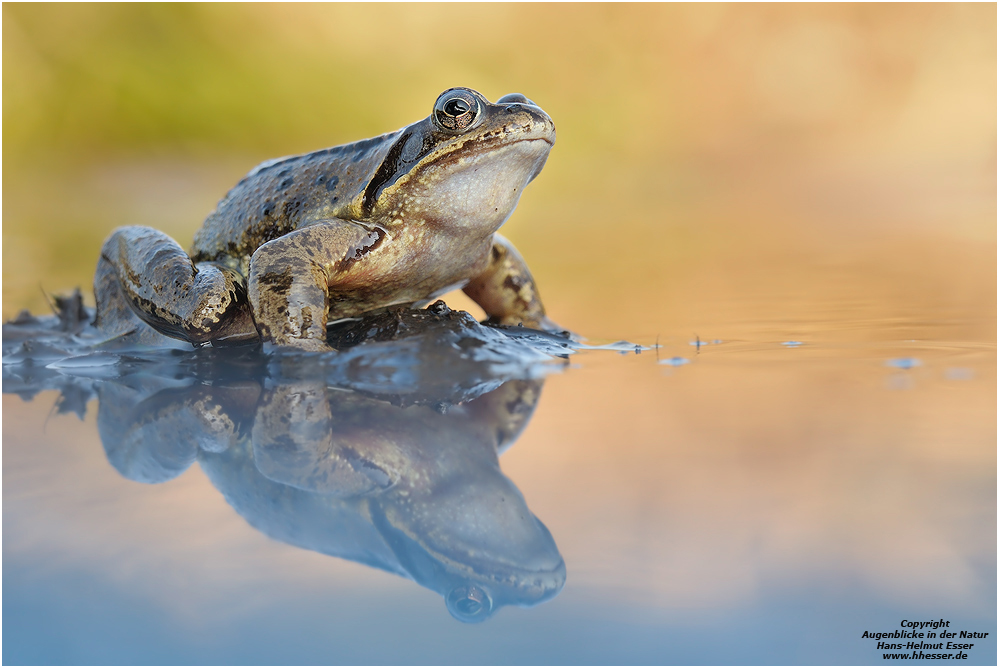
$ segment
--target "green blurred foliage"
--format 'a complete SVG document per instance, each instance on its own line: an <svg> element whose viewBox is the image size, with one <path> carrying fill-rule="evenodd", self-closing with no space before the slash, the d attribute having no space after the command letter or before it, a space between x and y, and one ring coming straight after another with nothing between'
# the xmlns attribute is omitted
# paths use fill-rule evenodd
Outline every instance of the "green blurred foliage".
<svg viewBox="0 0 999 668"><path fill-rule="evenodd" d="M363 132L378 128L377 107L359 115L357 103L339 92L356 83L336 57L322 58L272 30L259 12L251 13L236 5L183 4L121 4L101 5L9 5L4 8L5 75L5 157L42 150L88 152L150 146L233 148L257 147L280 150L280 144L311 139L322 120L332 126Z"/></svg>
<svg viewBox="0 0 999 668"><path fill-rule="evenodd" d="M660 90L655 80L665 74L655 56L655 36L628 15L609 7L486 5L350 5L124 4L12 5L4 6L4 157L22 159L46 150L79 154L167 146L176 151L255 149L270 152L347 140L388 131L426 115L438 91L456 84L477 87L493 98L522 88L547 106L571 103L589 131L589 141L621 142L620 118L628 121L624 136L636 135L637 124L661 117L661 100L644 99ZM644 13L661 21L662 10Z"/></svg>

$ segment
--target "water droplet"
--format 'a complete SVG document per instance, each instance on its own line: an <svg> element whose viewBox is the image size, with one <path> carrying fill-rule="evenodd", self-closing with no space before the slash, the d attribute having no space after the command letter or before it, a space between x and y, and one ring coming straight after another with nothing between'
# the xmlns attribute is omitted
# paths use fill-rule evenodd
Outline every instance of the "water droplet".
<svg viewBox="0 0 999 668"><path fill-rule="evenodd" d="M689 363L691 361L686 358L678 356L675 356L670 358L658 361L660 365L661 364L671 366L681 366Z"/></svg>
<svg viewBox="0 0 999 668"><path fill-rule="evenodd" d="M795 341L791 340L793 341L786 341L781 343L782 346L789 347L798 347L804 344L800 341Z"/></svg>
<svg viewBox="0 0 999 668"><path fill-rule="evenodd" d="M905 357L903 358L895 358L888 360L885 364L890 367L901 369L911 369L922 365L922 362L918 358Z"/></svg>

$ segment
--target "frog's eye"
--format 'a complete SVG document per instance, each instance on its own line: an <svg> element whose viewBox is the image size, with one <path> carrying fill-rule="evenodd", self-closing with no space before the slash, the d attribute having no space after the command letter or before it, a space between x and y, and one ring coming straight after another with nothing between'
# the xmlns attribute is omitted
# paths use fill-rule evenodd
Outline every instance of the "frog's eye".
<svg viewBox="0 0 999 668"><path fill-rule="evenodd" d="M452 616L465 623L475 623L483 621L493 613L493 603L487 592L473 584L453 588L445 597L447 607Z"/></svg>
<svg viewBox="0 0 999 668"><path fill-rule="evenodd" d="M435 125L438 129L451 134L458 134L470 128L481 116L481 106L476 96L466 89L451 89L441 94L435 104L432 118Z"/></svg>

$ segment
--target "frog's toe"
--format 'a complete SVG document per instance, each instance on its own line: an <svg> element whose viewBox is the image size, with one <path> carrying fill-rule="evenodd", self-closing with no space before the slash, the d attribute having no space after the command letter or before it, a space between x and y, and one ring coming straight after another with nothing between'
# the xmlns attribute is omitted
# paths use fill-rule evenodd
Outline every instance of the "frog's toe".
<svg viewBox="0 0 999 668"><path fill-rule="evenodd" d="M220 326L211 331L209 340L213 347L226 347L259 344L261 341L248 304L245 300L226 312Z"/></svg>

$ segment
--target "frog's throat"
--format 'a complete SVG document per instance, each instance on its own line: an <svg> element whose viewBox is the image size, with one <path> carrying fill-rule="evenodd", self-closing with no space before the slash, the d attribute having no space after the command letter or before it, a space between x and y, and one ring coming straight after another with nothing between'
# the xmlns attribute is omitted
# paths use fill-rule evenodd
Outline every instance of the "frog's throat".
<svg viewBox="0 0 999 668"><path fill-rule="evenodd" d="M430 150L424 150L433 134L428 131L429 119L399 131L396 139L377 170L364 189L352 203L352 207L360 217L369 217L378 209L383 209L384 200L415 175L420 175L436 166L453 162L460 157L473 158L492 154L503 148L517 143L543 140L546 146L538 149L546 156L553 146L555 139L554 123L541 112L542 116L531 112L529 121L512 119L509 123L490 131L474 133L452 138L442 145L436 145ZM532 177L540 170L540 165Z"/></svg>
<svg viewBox="0 0 999 668"><path fill-rule="evenodd" d="M525 138L473 151L451 152L403 175L381 192L378 201L368 213L369 220L378 220L389 227L404 225L415 219L434 220L448 227L460 227L469 232L473 227L486 235L497 231L513 212L525 188L544 166L551 146L547 138Z"/></svg>

